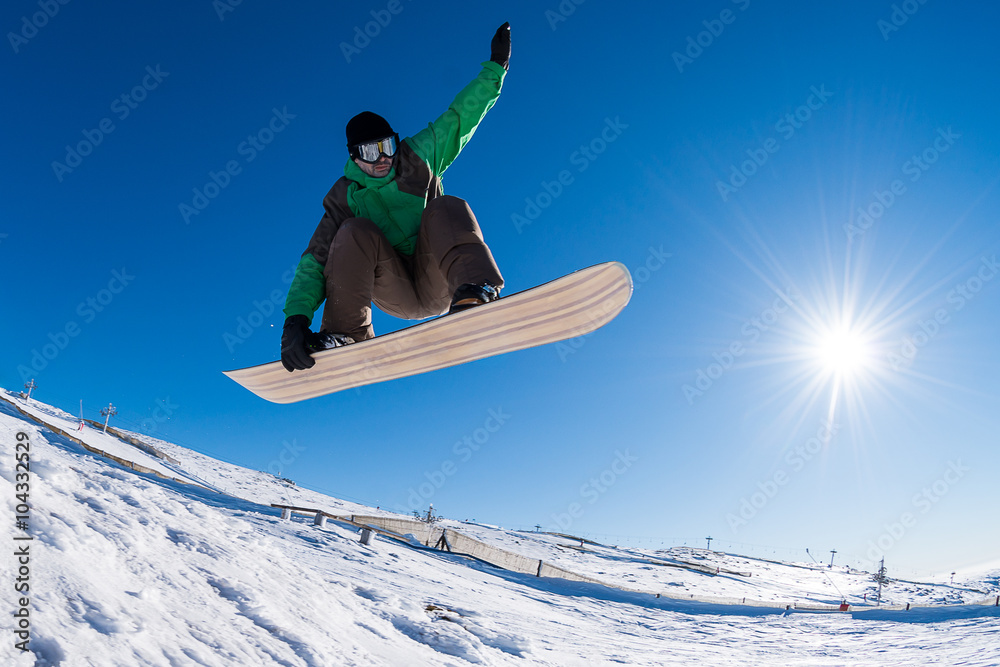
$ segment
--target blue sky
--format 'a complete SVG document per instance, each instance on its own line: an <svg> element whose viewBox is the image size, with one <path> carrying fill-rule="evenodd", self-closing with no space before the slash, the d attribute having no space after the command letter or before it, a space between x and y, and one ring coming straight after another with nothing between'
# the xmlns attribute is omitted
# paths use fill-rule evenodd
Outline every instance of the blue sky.
<svg viewBox="0 0 1000 667"><path fill-rule="evenodd" d="M805 559L805 552L862 564L881 558L904 572L947 571L1000 557L996 494L998 403L997 370L1000 133L996 128L996 8L925 3L696 2L677 9L658 3L506 3L497 8L453 2L298 3L42 3L17 0L0 12L6 40L0 253L5 269L0 385L16 390L30 373L39 399L93 418L111 400L121 424L342 497L405 511L432 502L443 515L516 527L542 526L645 547L715 537L714 546ZM632 303L613 323L586 338L284 407L260 401L220 372L276 359L289 276L322 213L320 201L344 168L344 123L364 108L383 114L404 137L438 116L489 56L490 38L504 20L512 24L513 54L502 97L444 179L445 190L470 201L512 293L597 262L622 260L637 279ZM820 351L827 332L842 331L862 363L830 371ZM408 324L377 313L377 333ZM552 185L565 170L573 177L559 192Z"/></svg>

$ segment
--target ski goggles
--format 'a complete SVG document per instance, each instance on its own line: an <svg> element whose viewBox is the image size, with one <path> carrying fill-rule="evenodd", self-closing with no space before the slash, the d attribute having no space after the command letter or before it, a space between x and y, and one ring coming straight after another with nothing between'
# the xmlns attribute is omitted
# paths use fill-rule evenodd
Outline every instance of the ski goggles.
<svg viewBox="0 0 1000 667"><path fill-rule="evenodd" d="M351 157L367 163L375 163L384 155L390 157L394 156L398 147L398 134L393 136L374 141L354 145L349 147L349 152Z"/></svg>

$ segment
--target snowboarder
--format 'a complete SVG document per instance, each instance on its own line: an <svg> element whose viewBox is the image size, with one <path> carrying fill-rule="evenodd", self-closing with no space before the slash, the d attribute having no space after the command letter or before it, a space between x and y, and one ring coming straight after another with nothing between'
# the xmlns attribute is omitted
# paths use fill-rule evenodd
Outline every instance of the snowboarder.
<svg viewBox="0 0 1000 667"><path fill-rule="evenodd" d="M281 344L281 363L288 372L310 368L315 364L310 353L373 338L371 303L391 315L405 319L419 319L457 311L497 299L504 282L470 207L463 199L444 195L440 180L499 96L510 58L510 26L507 22L496 31L491 43L491 58L439 118L417 134L402 141L384 118L367 110L350 119L346 128L349 157L344 174L324 197L325 212L297 266L284 308L285 319ZM326 299L319 334L310 330L313 314Z"/></svg>

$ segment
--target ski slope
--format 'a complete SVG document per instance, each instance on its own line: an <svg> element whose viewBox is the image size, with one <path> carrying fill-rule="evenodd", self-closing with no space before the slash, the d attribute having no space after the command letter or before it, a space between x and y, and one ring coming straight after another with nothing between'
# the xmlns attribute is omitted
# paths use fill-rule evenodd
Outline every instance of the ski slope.
<svg viewBox="0 0 1000 667"><path fill-rule="evenodd" d="M356 527L334 520L319 528L305 516L284 520L270 502L322 508L331 513L390 515L289 485L268 474L246 470L161 441L146 440L178 462L164 467L165 477L133 471L31 421L7 402L0 400L0 484L10 527L17 508L14 447L19 433L30 442L30 511L27 531L9 527L8 538L30 536L30 652L17 651L12 633L4 633L3 665L817 665L1000 665L1000 608L978 603L1000 593L1000 570L984 571L954 583L891 583L883 593L892 604L933 604L903 612L859 609L874 589L870 576L842 568L772 562L690 548L650 551L618 549L563 537L446 521L447 526L477 539L612 584L607 586L511 573L458 555L412 547L383 537L361 545ZM852 603L854 612L816 613L723 603L739 597L782 602ZM75 434L90 445L115 446L116 455L159 464L155 457L89 427ZM0 562L7 610L19 608L12 584L20 571L11 546ZM40 418L77 422L72 416L34 401L24 407ZM694 596L689 600L654 596L655 592Z"/></svg>

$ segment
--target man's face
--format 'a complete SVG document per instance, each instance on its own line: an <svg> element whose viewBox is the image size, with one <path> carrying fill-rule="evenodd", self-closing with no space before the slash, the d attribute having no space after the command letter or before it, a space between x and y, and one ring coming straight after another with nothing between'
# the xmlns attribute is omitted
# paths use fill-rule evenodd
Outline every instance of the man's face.
<svg viewBox="0 0 1000 667"><path fill-rule="evenodd" d="M355 162L363 172L371 176L378 178L386 176L392 168L393 158L382 154L376 163L368 163L358 159L354 159Z"/></svg>

